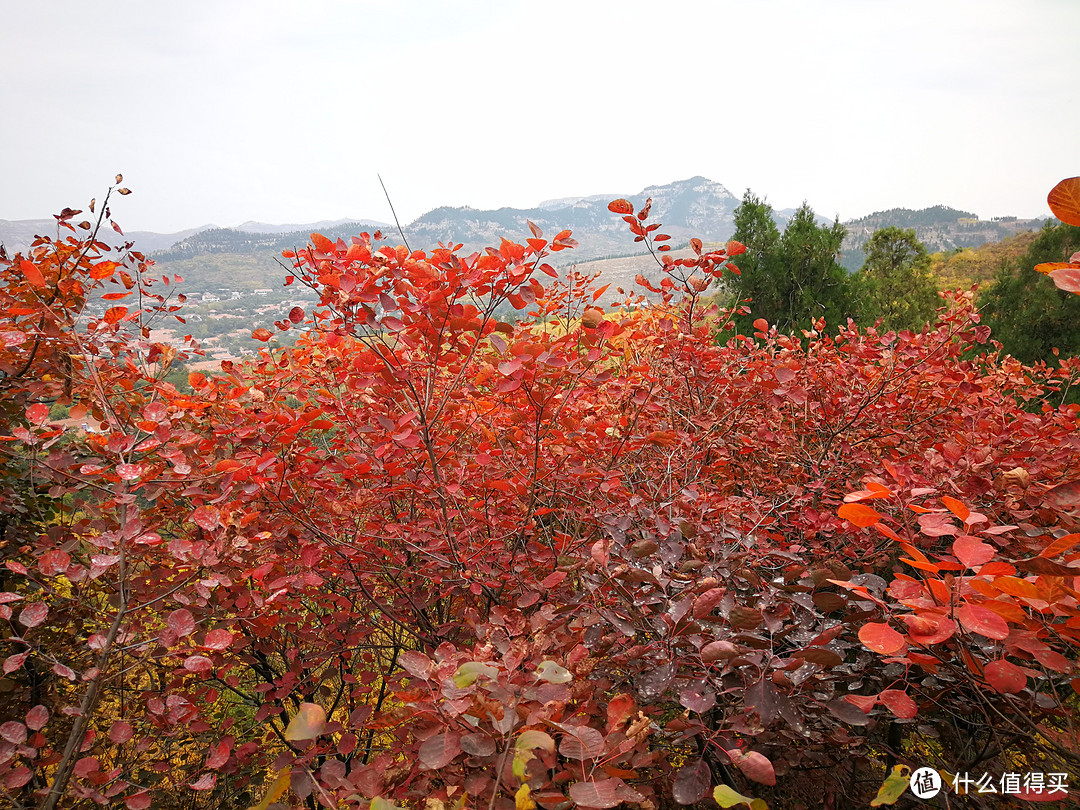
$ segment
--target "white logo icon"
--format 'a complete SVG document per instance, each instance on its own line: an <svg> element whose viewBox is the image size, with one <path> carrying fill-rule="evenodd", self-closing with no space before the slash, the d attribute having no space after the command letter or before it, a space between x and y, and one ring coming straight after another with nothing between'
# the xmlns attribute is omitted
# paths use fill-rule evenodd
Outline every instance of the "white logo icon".
<svg viewBox="0 0 1080 810"><path fill-rule="evenodd" d="M942 781L940 774L934 769L929 767L922 767L913 772L910 778L910 789L915 796L921 799L926 799L934 797L941 791Z"/></svg>

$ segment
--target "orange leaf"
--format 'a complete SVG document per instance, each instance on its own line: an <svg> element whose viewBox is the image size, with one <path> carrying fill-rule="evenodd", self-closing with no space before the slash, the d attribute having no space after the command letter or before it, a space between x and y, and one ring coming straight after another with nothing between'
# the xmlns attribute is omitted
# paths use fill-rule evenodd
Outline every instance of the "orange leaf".
<svg viewBox="0 0 1080 810"><path fill-rule="evenodd" d="M862 626L858 632L858 636L865 646L874 651L884 655L890 655L903 649L906 643L904 637L887 625L882 623L871 622Z"/></svg>
<svg viewBox="0 0 1080 810"><path fill-rule="evenodd" d="M45 279L38 267L31 262L26 260L21 260L20 267L28 282L35 287L45 287L46 283Z"/></svg>
<svg viewBox="0 0 1080 810"><path fill-rule="evenodd" d="M115 306L110 308L105 312L104 317L105 323L113 324L118 322L124 318L127 315L128 311L127 307L121 306Z"/></svg>
<svg viewBox="0 0 1080 810"><path fill-rule="evenodd" d="M966 522L970 515L970 511L967 506L960 501L949 496L942 496L941 500L948 509L962 521Z"/></svg>
<svg viewBox="0 0 1080 810"><path fill-rule="evenodd" d="M321 234L317 233L311 233L311 240L316 249L324 253L335 253L335 248L334 243L329 239Z"/></svg>
<svg viewBox="0 0 1080 810"><path fill-rule="evenodd" d="M877 511L872 508L859 503L845 503L838 510L838 516L859 527L867 527L872 526L880 521L882 516Z"/></svg>
<svg viewBox="0 0 1080 810"><path fill-rule="evenodd" d="M1039 556L1048 558L1056 556L1063 553L1071 548L1080 541L1080 533L1071 533L1056 540L1044 549Z"/></svg>
<svg viewBox="0 0 1080 810"><path fill-rule="evenodd" d="M252 336L255 339L261 341L268 341L274 334L265 328L259 328L253 331Z"/></svg>
<svg viewBox="0 0 1080 810"><path fill-rule="evenodd" d="M613 201L608 205L608 209L613 213L624 215L632 214L634 210L633 206L629 201L620 198Z"/></svg>
<svg viewBox="0 0 1080 810"><path fill-rule="evenodd" d="M1056 270L1074 267L1075 265L1069 262L1047 262L1035 265L1034 270L1045 275L1049 275Z"/></svg>
<svg viewBox="0 0 1080 810"><path fill-rule="evenodd" d="M1047 199L1050 209L1058 219L1067 224L1080 227L1080 176L1064 179L1055 186L1049 194Z"/></svg>

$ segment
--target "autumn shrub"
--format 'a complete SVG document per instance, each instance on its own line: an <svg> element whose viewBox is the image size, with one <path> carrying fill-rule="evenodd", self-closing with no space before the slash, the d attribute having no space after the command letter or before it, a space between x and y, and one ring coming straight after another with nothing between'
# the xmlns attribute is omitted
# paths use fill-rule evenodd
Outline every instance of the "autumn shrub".
<svg viewBox="0 0 1080 810"><path fill-rule="evenodd" d="M967 296L952 295L926 330L882 333L851 324L788 335L758 319L753 337L729 337L730 314L705 305L701 296L743 250L739 243L673 260L649 216L621 199L611 205L664 267L651 306L549 265L550 254L575 246L568 231L463 257L451 245L426 252L313 236L284 282L312 287L320 303L253 332L266 346L256 361L190 375L184 394L165 378L184 353L148 340L152 318L181 316L137 253L102 259L96 240L46 240L4 264L4 407L11 421L3 462L27 483L4 492L19 520L6 526L1 616L7 623L0 781L15 806L199 806L492 807L737 806L866 806L892 767L928 764L946 770L1077 770L1077 564L1070 531L1080 459L1076 407L1059 404L1071 368L1026 367L1000 355ZM101 422L101 432L63 443L45 404L58 399ZM83 295L63 293L70 279L129 303L90 315ZM508 305L522 314L514 325L493 317Z"/></svg>

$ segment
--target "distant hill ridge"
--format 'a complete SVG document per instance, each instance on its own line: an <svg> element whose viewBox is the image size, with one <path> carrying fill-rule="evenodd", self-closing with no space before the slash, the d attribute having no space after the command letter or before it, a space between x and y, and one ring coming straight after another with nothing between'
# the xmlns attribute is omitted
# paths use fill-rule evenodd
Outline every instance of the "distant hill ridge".
<svg viewBox="0 0 1080 810"><path fill-rule="evenodd" d="M498 244L500 237L522 240L530 236L529 220L541 228L548 237L568 228L579 242L578 249L559 258L580 263L602 257L637 255L644 252L640 243L635 243L621 218L608 212L607 204L619 194L602 194L547 200L528 210L506 207L490 210L446 206L435 208L402 228L412 247L431 247L437 244L464 244L466 252ZM274 258L282 251L305 245L315 230L332 239L347 238L363 231L383 230L389 242L400 242L395 226L379 221L346 219L303 224L278 225L249 221L230 229L210 225L169 235L131 231L137 249L152 254L159 263L219 254ZM842 263L853 271L862 265L864 244L876 228L888 226L913 228L932 253L982 245L1040 225L1039 221L1005 217L980 221L974 214L942 205L918 210L895 208L846 221L849 234L843 245ZM685 180L647 187L636 194L621 195L640 207L649 196L653 199L652 221L661 223L675 248L695 236L709 242L725 242L734 232L733 214L740 202L725 186L700 175ZM53 220L27 220L11 222L0 220L0 239L10 252L26 248L37 233L56 233ZM774 209L774 217L782 228L795 209ZM106 238L118 240L111 231Z"/></svg>

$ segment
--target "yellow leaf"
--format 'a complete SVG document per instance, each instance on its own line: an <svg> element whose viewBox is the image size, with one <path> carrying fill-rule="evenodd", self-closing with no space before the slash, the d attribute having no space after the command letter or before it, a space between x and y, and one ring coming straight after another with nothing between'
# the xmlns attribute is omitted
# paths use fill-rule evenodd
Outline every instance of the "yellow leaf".
<svg viewBox="0 0 1080 810"><path fill-rule="evenodd" d="M744 804L748 806L753 810L767 810L767 804L761 799L747 797L737 792L728 785L722 784L714 788L713 795L715 801L723 808L730 808L740 804Z"/></svg>
<svg viewBox="0 0 1080 810"><path fill-rule="evenodd" d="M291 741L310 740L315 738L321 733L326 721L326 715L324 710L320 705L309 703L302 703L296 715L292 718L285 731L285 739Z"/></svg>
<svg viewBox="0 0 1080 810"><path fill-rule="evenodd" d="M516 810L535 810L536 804L530 795L530 789L528 784L522 784L515 795L515 804Z"/></svg>
<svg viewBox="0 0 1080 810"><path fill-rule="evenodd" d="M555 752L555 744L553 738L545 732L533 729L529 729L522 732L515 742L515 749L520 750L528 750L536 748L541 748L551 753Z"/></svg>
<svg viewBox="0 0 1080 810"><path fill-rule="evenodd" d="M274 802L284 794L289 789L291 776L290 769L286 767L281 769L278 773L277 778L270 789L259 803L250 807L249 810L267 810L270 804Z"/></svg>
<svg viewBox="0 0 1080 810"><path fill-rule="evenodd" d="M968 792L967 787L963 784L958 782L955 775L947 771L941 770L939 772L945 786L959 795L966 795Z"/></svg>

